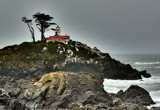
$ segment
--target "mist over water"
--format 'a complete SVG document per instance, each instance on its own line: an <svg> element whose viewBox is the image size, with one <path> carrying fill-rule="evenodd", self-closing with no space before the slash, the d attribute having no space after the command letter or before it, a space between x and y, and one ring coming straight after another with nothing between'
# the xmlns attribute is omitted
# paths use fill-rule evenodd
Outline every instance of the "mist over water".
<svg viewBox="0 0 160 110"><path fill-rule="evenodd" d="M108 92L112 93L116 93L120 90L126 91L124 90L128 89L131 85L137 85L147 90L150 94L152 98L155 102L156 104L151 106L160 106L160 55L128 55L130 54L123 55L125 54L121 55L111 55L113 59L114 58L121 61L122 63L129 64L134 68L138 70L148 70L146 71L152 75L152 77L150 78L142 78L142 80L118 80L104 79L104 89Z"/></svg>

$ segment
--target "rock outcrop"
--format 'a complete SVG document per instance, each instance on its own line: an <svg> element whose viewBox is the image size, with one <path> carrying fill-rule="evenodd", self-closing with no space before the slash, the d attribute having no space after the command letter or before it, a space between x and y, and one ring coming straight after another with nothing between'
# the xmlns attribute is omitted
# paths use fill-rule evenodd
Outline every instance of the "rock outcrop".
<svg viewBox="0 0 160 110"><path fill-rule="evenodd" d="M50 42L46 43L44 42L28 43L26 42L19 45L9 46L4 48L0 50L0 75L13 76L11 77L21 78L25 77L26 78L32 78L43 75L45 73L47 73L57 71L64 71L82 73L89 73L93 75L100 76L104 78L119 79L126 79L128 80L141 79L142 74L144 77L148 77L152 76L145 71L140 72L135 69L134 69L128 64L123 64L120 62L114 59L112 59L108 53L104 53L99 50L95 47L96 48L91 48L85 44L84 44L80 42L72 41L71 41L67 44L62 43L58 42L54 42L56 43Z"/></svg>
<svg viewBox="0 0 160 110"><path fill-rule="evenodd" d="M10 77L8 77L4 76L0 77L0 108L3 110L9 110L7 109L16 110L23 110L46 109L51 109L56 110L60 109L64 110L68 109L81 110L134 110L149 110L145 107L146 103L142 103L140 103L145 101L143 100L149 100L146 102L150 102L149 94L148 93L147 95L145 90L137 86L132 86L122 94L118 93L116 96L116 94L108 93L104 91L102 83L103 83L103 78L85 74L74 73L68 72L56 72L52 73L46 74L41 77L37 78L31 80L31 79L25 80L27 79L17 79ZM131 101L132 99L131 97L136 96L132 94L137 94L137 97L135 97L136 102L135 100ZM138 92L134 92L136 87L140 91ZM144 96L143 93L144 93L146 94ZM141 91L142 93L141 95L140 93Z"/></svg>
<svg viewBox="0 0 160 110"><path fill-rule="evenodd" d="M123 102L128 103L133 103L146 105L155 104L153 100L151 98L148 92L144 89L136 85L131 85L133 86L130 86L127 90L123 92L122 90L117 93L116 96L120 98Z"/></svg>
<svg viewBox="0 0 160 110"><path fill-rule="evenodd" d="M103 80L100 78L93 77L89 75L78 74L72 73L60 72L56 72L58 73L52 73L46 74L40 78L37 82L35 79L33 85L24 91L23 98L22 96L18 97L21 102L19 102L19 103L29 109L34 109L32 108L39 109L50 109L57 108L66 109L72 109L78 107L85 106L89 104L91 104L95 105L101 102L102 102L107 105L112 105L111 98L107 93L103 91L103 87L102 84ZM10 102L11 103L10 105L14 106L14 103ZM20 103L24 101L26 103Z"/></svg>

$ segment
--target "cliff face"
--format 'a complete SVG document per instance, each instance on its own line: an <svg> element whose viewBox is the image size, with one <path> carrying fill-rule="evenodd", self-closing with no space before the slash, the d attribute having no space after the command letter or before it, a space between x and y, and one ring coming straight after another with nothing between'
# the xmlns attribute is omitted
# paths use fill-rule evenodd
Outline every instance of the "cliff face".
<svg viewBox="0 0 160 110"><path fill-rule="evenodd" d="M0 75L13 76L21 78L22 77L28 78L41 76L45 73L47 73L57 71L66 71L84 73L90 74L103 77L103 78L120 79L140 79L142 75L145 77L150 77L150 74L146 73L146 71L144 71L140 72L132 68L129 64L127 65L123 64L120 62L114 59L112 59L108 53L103 53L99 50L96 48L91 48L87 46L87 45L80 42L72 41L71 41L67 44L66 44L58 42L53 43L51 42L47 43L43 42L32 43L26 42L19 45L9 46L4 48L0 50Z"/></svg>

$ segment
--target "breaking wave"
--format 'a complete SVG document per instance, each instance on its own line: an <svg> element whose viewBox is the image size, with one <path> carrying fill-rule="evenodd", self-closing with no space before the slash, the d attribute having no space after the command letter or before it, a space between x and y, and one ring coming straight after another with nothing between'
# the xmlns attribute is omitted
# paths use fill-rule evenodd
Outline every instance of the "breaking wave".
<svg viewBox="0 0 160 110"><path fill-rule="evenodd" d="M160 64L160 62L135 62L134 65L149 65Z"/></svg>

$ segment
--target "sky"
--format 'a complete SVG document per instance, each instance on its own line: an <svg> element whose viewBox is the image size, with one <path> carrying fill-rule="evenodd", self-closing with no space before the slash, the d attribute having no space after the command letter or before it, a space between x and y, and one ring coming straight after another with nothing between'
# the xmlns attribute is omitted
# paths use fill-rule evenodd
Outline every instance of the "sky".
<svg viewBox="0 0 160 110"><path fill-rule="evenodd" d="M0 0L0 48L10 45L19 44L26 41L28 42L32 41L30 32L26 24L25 24L20 20L24 16L31 18L37 12L48 14L54 17L53 22L57 23L61 28L61 34L66 34L70 35L71 39L77 41L83 42L92 47L96 47L102 51L113 54L120 53L137 53L141 54L148 53L160 53L160 0ZM40 40L40 34L39 30L34 27L36 40ZM47 31L44 36L54 36L54 31Z"/></svg>

